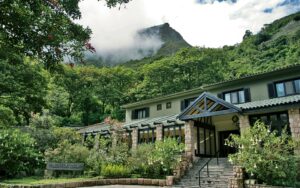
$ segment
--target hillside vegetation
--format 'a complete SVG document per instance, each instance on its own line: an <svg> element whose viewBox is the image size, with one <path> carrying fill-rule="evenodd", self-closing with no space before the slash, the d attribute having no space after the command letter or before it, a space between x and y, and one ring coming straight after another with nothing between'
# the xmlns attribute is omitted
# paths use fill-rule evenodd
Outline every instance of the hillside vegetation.
<svg viewBox="0 0 300 188"><path fill-rule="evenodd" d="M28 125L32 113L39 113L43 110L52 116L59 125L86 125L100 122L109 115L120 120L124 120L124 113L120 106L124 104L163 95L169 94L228 79L236 78L257 72L271 70L293 64L300 63L300 12L281 19L264 26L260 32L254 35L250 31L246 31L242 42L234 46L225 46L221 48L205 48L189 47L181 49L175 53L164 54L164 46L159 55L113 67L106 67L98 68L91 66L78 66L58 64L47 70L39 64L27 58L26 63L19 64L9 63L4 60L0 60L0 79L5 81L0 83L0 110L2 115L11 122L21 125ZM176 44L169 43L167 49ZM31 80L30 84L23 80Z"/></svg>

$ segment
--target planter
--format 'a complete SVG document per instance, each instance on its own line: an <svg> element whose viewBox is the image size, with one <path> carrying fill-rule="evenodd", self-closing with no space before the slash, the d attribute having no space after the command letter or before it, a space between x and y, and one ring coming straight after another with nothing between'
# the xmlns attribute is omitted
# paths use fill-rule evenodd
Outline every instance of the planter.
<svg viewBox="0 0 300 188"><path fill-rule="evenodd" d="M256 179L247 179L246 181L245 179L245 184L254 185L256 184Z"/></svg>

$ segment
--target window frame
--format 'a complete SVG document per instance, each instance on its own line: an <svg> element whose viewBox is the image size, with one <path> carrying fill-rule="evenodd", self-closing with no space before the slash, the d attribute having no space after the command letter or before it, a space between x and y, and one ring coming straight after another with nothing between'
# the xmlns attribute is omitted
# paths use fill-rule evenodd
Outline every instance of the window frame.
<svg viewBox="0 0 300 188"><path fill-rule="evenodd" d="M157 104L157 111L163 110L162 109L162 104Z"/></svg>
<svg viewBox="0 0 300 188"><path fill-rule="evenodd" d="M149 107L145 107L143 108L133 109L131 112L131 119L134 120L144 119L149 117L150 115L150 109ZM139 118L139 113L140 111L145 111L141 113L145 114L143 116Z"/></svg>
<svg viewBox="0 0 300 188"><path fill-rule="evenodd" d="M246 103L246 95L245 88L239 88L241 89L237 89L223 92L222 94L222 98L223 96L224 101L228 102L232 104L241 104ZM232 103L232 93L236 93L237 95L237 103ZM241 101L239 92L241 92L242 91L244 96L244 100L243 102L239 102ZM226 94L229 94L230 96L230 101L226 101L225 98Z"/></svg>
<svg viewBox="0 0 300 188"><path fill-rule="evenodd" d="M289 121L289 115L288 111L280 111L278 112L274 112L258 114L249 115L249 120L250 126L253 126L256 121L259 120L263 122L270 130L272 129L272 125L268 124L271 122L271 116L276 116L277 118L277 120L279 120L283 121L283 118L282 120L281 115L286 115L286 121L287 124L283 126L287 126L287 133L290 134L291 134L291 129ZM267 122L264 122L262 119L262 117L265 117ZM255 122L254 120L253 122L252 118L256 118ZM279 135L282 133L278 131ZM283 128L282 126L281 128Z"/></svg>
<svg viewBox="0 0 300 188"><path fill-rule="evenodd" d="M272 84L274 84L274 88L276 97L283 97L295 95L300 94L300 92L297 92L296 87L296 81L299 80L300 80L300 77L295 78L289 79L277 81ZM294 93L290 94L287 94L287 88L286 83L289 83L287 82L292 82L292 85ZM283 84L283 90L284 94L285 95L281 96L278 95L277 84Z"/></svg>
<svg viewBox="0 0 300 188"><path fill-rule="evenodd" d="M172 107L172 102L170 101L171 102L166 102L166 109L171 109ZM169 107L168 105L169 103Z"/></svg>

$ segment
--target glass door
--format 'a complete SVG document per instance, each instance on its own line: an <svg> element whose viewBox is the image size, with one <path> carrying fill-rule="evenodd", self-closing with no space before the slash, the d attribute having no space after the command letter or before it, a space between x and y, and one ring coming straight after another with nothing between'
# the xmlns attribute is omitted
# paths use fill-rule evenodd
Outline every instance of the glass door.
<svg viewBox="0 0 300 188"><path fill-rule="evenodd" d="M197 126L197 143L196 156L207 157L214 156L216 152L216 142L215 131L215 127L211 126L207 127L203 126Z"/></svg>

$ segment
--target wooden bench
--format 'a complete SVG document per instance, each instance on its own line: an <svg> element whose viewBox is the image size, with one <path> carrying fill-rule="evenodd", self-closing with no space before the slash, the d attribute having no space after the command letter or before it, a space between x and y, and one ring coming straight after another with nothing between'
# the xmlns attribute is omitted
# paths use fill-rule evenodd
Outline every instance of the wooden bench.
<svg viewBox="0 0 300 188"><path fill-rule="evenodd" d="M72 172L71 174L74 176L79 173L81 175L84 170L84 163L64 163L48 162L46 168L45 173L45 177L50 177L57 176L63 173L64 174L65 174L64 172ZM71 173L67 173L69 174Z"/></svg>

